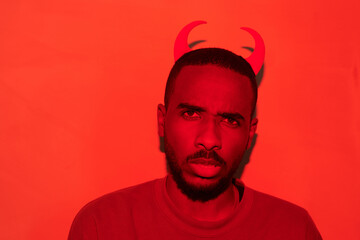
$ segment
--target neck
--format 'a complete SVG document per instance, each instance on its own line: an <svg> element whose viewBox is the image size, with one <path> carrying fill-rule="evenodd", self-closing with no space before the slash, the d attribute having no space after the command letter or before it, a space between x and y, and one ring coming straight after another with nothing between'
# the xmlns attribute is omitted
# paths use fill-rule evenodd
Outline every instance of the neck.
<svg viewBox="0 0 360 240"><path fill-rule="evenodd" d="M195 201L187 197L178 187L171 174L167 177L166 189L169 196L172 201L179 209L186 214L191 216L196 219L206 221L213 221L220 220L225 218L231 214L238 198L239 193L232 183L230 183L228 188L216 198L205 202Z"/></svg>

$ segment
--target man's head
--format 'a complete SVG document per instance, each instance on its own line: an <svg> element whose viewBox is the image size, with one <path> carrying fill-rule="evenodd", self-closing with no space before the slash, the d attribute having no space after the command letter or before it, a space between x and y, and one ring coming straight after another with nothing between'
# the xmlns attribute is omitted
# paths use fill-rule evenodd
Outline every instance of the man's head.
<svg viewBox="0 0 360 240"><path fill-rule="evenodd" d="M253 95L253 111L254 113L257 100L257 88L256 77L254 72L250 65L245 59L240 56L233 53L227 50L218 48L203 48L197 50L191 51L185 54L180 58L176 61L172 68L168 77L165 90L164 102L166 109L169 104L169 100L173 92L176 78L183 67L191 65L201 66L202 65L208 65L210 64L232 70L236 72L249 78L251 84Z"/></svg>
<svg viewBox="0 0 360 240"><path fill-rule="evenodd" d="M250 66L244 59L226 50L210 48L196 50L185 54L176 62L171 71L167 83L165 95L165 106L160 104L158 110L159 135L164 137L165 152L170 171L179 189L191 199L205 201L215 198L230 186L232 177L239 165L245 150L249 147L256 129L257 119L252 119L257 97L257 91L255 75Z"/></svg>

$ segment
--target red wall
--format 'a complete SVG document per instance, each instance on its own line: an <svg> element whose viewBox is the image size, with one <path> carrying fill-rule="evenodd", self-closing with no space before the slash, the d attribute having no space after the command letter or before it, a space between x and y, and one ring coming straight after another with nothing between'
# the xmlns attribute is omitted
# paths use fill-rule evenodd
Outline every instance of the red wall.
<svg viewBox="0 0 360 240"><path fill-rule="evenodd" d="M265 69L259 91L258 114L259 122L257 143L243 177L244 183L254 188L281 197L305 207L309 211L325 239L360 239L360 178L358 172L360 168L360 59L359 0L341 1L227 1L223 3L214 0L202 1L130 1L106 0L22 1L0 2L0 228L3 239L65 239L74 215L89 200L111 191L165 175L164 155L157 149L159 145L156 129L156 107L162 100L166 78L173 61L173 43L180 29L193 20L204 20L209 23L196 28L190 33L189 42L205 39L198 47L214 46L226 48L246 57L250 54L243 46L253 47L253 40L249 34L239 28L243 26L254 28L263 36L266 46Z"/></svg>

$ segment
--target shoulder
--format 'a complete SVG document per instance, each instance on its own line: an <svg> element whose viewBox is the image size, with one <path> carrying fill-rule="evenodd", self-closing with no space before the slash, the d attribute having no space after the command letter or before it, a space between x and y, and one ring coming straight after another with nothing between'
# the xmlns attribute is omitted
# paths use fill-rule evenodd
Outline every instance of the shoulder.
<svg viewBox="0 0 360 240"><path fill-rule="evenodd" d="M83 207L81 209L76 216L72 224L69 236L69 239L84 239L77 237L84 234L89 234L90 236L94 236L98 234L99 229L104 229L109 227L109 223L118 229L123 228L125 229L131 227L126 225L131 221L123 221L126 220L131 220L133 209L137 209L146 207L152 204L153 194L155 185L160 179L152 181L129 187L104 195L90 202ZM77 236L72 238L71 236Z"/></svg>
<svg viewBox="0 0 360 240"><path fill-rule="evenodd" d="M248 195L251 195L252 201L252 216L258 220L255 221L260 221L262 226L271 226L272 230L280 231L282 234L286 232L297 236L301 239L321 239L320 233L318 231L314 223L307 210L297 205L285 200L278 198L274 196L257 191L247 187L244 188ZM300 238L301 235L304 238Z"/></svg>
<svg viewBox="0 0 360 240"><path fill-rule="evenodd" d="M120 210L118 209L124 210L124 206L127 210L131 205L143 203L145 199L149 199L149 197L153 194L153 190L157 181L160 179L156 179L148 182L118 190L104 195L90 202L83 207L79 212L81 214L86 212L90 212L93 214L95 214L109 210L113 211Z"/></svg>
<svg viewBox="0 0 360 240"><path fill-rule="evenodd" d="M246 187L245 190L248 194L252 196L252 207L253 211L255 211L259 214L264 215L264 217L270 217L274 220L289 221L293 222L294 221L303 222L308 220L309 213L303 208L297 205L290 202L271 195L254 190L250 188Z"/></svg>
<svg viewBox="0 0 360 240"><path fill-rule="evenodd" d="M271 195L269 194L263 193L250 188L247 188L247 192L248 190L253 196L253 205L260 209L267 209L271 212L283 213L299 215L299 216L306 215L307 215L307 211L303 208L297 205L290 202Z"/></svg>

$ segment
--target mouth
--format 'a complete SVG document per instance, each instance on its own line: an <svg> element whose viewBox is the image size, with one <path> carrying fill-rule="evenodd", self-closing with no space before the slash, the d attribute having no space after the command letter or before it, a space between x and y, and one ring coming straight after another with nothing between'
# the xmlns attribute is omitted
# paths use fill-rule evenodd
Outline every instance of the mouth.
<svg viewBox="0 0 360 240"><path fill-rule="evenodd" d="M217 161L213 159L197 158L196 159L192 159L189 161L189 165L195 175L202 178L212 178L217 176L221 170L221 166L222 164Z"/></svg>
<svg viewBox="0 0 360 240"><path fill-rule="evenodd" d="M192 159L188 161L190 162L188 163L193 164L210 165L216 166L220 166L222 164L217 161L213 159L197 158L196 159Z"/></svg>

